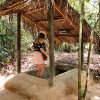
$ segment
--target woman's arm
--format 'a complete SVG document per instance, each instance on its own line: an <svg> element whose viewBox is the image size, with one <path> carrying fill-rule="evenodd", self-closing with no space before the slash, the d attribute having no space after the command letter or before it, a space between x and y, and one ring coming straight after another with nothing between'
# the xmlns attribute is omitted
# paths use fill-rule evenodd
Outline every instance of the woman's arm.
<svg viewBox="0 0 100 100"><path fill-rule="evenodd" d="M40 51L45 55L48 57L47 53L46 52L43 48L40 48Z"/></svg>

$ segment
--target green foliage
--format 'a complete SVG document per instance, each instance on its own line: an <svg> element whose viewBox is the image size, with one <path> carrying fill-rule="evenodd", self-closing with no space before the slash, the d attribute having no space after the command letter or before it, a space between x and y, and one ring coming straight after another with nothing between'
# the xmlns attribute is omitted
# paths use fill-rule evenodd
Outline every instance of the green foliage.
<svg viewBox="0 0 100 100"><path fill-rule="evenodd" d="M3 64L10 61L14 60L15 54L16 53L15 50L16 43L15 45L16 39L16 35L17 31L16 33L17 27L17 20L16 15L12 16L15 18L11 20L9 20L9 16L2 17L0 21L0 64ZM30 32L25 30L23 27L23 26L22 24L21 31L21 50L23 51L27 51L27 47L28 49L32 44L33 39L32 38L32 34L30 34Z"/></svg>
<svg viewBox="0 0 100 100"><path fill-rule="evenodd" d="M6 19L1 18L3 19L0 20L0 27L1 25L0 29L0 33L1 31L0 36L0 64L4 64L5 62L9 62L10 60L14 58L14 54L15 42L15 35L14 34L16 30L14 29L16 29L15 26L11 25L11 23L8 23L10 22Z"/></svg>
<svg viewBox="0 0 100 100"><path fill-rule="evenodd" d="M85 18L91 26L92 27L93 27L98 18L98 15L97 17L99 10L98 1L100 0L94 0L96 1L90 0L85 0L85 9L84 7L85 11ZM68 1L73 8L80 13L80 8L79 10L80 7L79 0L68 0Z"/></svg>
<svg viewBox="0 0 100 100"><path fill-rule="evenodd" d="M86 0L86 2L89 2L91 0Z"/></svg>
<svg viewBox="0 0 100 100"><path fill-rule="evenodd" d="M26 30L22 28L21 33L22 33L21 36L21 47L22 49L21 50L25 52L28 51L26 50L32 46L32 44L33 40L32 35L29 31L26 31Z"/></svg>
<svg viewBox="0 0 100 100"><path fill-rule="evenodd" d="M0 0L0 4L4 3L6 0Z"/></svg>

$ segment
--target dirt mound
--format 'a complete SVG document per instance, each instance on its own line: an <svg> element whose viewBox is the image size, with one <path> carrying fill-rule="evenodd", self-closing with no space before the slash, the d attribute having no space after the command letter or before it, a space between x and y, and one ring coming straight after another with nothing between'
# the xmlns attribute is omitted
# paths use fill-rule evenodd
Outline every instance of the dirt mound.
<svg viewBox="0 0 100 100"><path fill-rule="evenodd" d="M21 95L11 91L5 89L5 90L2 91L2 93L0 93L0 100L31 100L25 97L27 96L25 96ZM1 92L1 91L0 90L0 92Z"/></svg>
<svg viewBox="0 0 100 100"><path fill-rule="evenodd" d="M67 100L77 100L77 70L75 69L70 71L69 71L65 73L59 75L55 77L54 82L54 87L50 88L49 89L48 80L37 78L33 76L28 75L24 73L22 73L16 76L10 80L5 84L5 88L12 91L17 94L19 95L23 95L24 96L30 100L66 100L66 98L71 98ZM84 79L85 77L83 73L82 79L82 81L83 79L82 84L84 84ZM17 99L20 100L24 100L22 99Z"/></svg>

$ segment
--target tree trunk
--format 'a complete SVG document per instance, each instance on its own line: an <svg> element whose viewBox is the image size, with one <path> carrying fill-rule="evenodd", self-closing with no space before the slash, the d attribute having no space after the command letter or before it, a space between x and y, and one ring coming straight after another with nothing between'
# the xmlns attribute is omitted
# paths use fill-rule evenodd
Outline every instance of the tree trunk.
<svg viewBox="0 0 100 100"><path fill-rule="evenodd" d="M81 68L83 65L83 35L82 26L83 22L84 12L83 13L84 9L84 0L80 0L80 7L81 5L80 9L81 7L80 20L80 25L79 29L80 27L79 32L79 51L78 56L79 60L78 69L78 100L82 100L81 89Z"/></svg>
<svg viewBox="0 0 100 100"><path fill-rule="evenodd" d="M99 1L99 36L100 34L100 0ZM99 55L100 53L100 35L99 38L98 49Z"/></svg>
<svg viewBox="0 0 100 100"><path fill-rule="evenodd" d="M10 14L9 17L9 23L13 23L12 22L14 18L13 19L13 14Z"/></svg>
<svg viewBox="0 0 100 100"><path fill-rule="evenodd" d="M100 32L100 0L99 1L99 34Z"/></svg>
<svg viewBox="0 0 100 100"><path fill-rule="evenodd" d="M21 71L21 66L20 68L21 64L21 53L20 55L21 51L21 13L17 13L17 42L16 40L17 44L16 42L17 46L16 44L17 54L17 73L20 73Z"/></svg>
<svg viewBox="0 0 100 100"><path fill-rule="evenodd" d="M49 50L50 64L50 76L49 85L52 86L53 86L53 79L55 75L55 71L54 60L54 37L53 24L53 5L51 0L48 0L48 27L49 31L48 29L49 33Z"/></svg>

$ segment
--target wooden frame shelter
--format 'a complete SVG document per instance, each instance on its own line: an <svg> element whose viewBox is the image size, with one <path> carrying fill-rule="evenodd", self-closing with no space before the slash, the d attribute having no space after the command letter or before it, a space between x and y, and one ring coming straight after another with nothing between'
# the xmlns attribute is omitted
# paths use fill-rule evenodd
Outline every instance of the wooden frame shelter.
<svg viewBox="0 0 100 100"><path fill-rule="evenodd" d="M47 19L48 13L48 6L47 0L5 0L7 1L0 5L0 16L8 15L12 14L16 14L17 12L17 73L19 73L21 72L20 63L20 59L21 59L20 55L21 47L20 49L21 43L20 44L21 24L21 18L25 26L27 26L27 28L31 29L31 31L35 32L35 30L33 29L37 28L39 32L40 31L44 31L47 35L49 34L48 23L48 17ZM54 10L53 15L53 30L55 38L55 42L58 44L63 43L61 42L75 43L79 41L79 30L80 16L78 12L71 7L67 0L54 0L53 5ZM91 29L85 19L83 22L83 41L85 42L89 42L90 32L91 34ZM50 68L53 73L54 70L54 65L53 67L51 62L51 66ZM50 55L50 58L54 59L53 54L54 56L53 49L52 50L52 58ZM52 78L51 80L53 80L53 75L50 77ZM51 46L53 44L52 42ZM52 84L53 81L51 81ZM52 33L51 35L53 35Z"/></svg>
<svg viewBox="0 0 100 100"><path fill-rule="evenodd" d="M48 0L6 0L6 2L0 5L0 16L8 15L10 14L21 13L21 17L24 24L25 25L29 27L34 33L35 26L40 31L44 31L47 35L48 33L48 27L47 12L47 8L46 1ZM79 20L80 16L78 12L71 7L67 0L54 0L54 17L53 24L55 37L56 43L68 42L69 43L74 43L78 42L79 32ZM91 29L88 23L84 19L83 26L83 40L84 42L88 42L90 37Z"/></svg>

